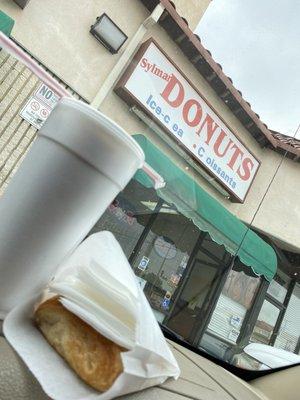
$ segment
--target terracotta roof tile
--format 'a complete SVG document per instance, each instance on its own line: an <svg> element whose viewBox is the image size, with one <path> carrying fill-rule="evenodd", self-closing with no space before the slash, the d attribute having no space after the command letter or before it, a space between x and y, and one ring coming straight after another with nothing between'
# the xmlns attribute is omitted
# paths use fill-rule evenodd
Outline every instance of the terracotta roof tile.
<svg viewBox="0 0 300 400"><path fill-rule="evenodd" d="M188 22L177 13L174 3L168 0L140 0L151 13L160 2L165 8L165 12L159 22L196 68L204 77L224 102L233 112L249 132L258 142L262 147L266 146L282 154L287 152L287 156L296 161L300 161L300 141L272 131L268 129L267 125L260 120L260 116L252 110L251 104L244 99L241 92L234 87L232 79L224 74L221 65L214 61L210 51L204 48L202 44L199 36L195 34L189 29Z"/></svg>
<svg viewBox="0 0 300 400"><path fill-rule="evenodd" d="M271 131L274 137L281 143L287 144L296 149L300 149L300 140L296 138L294 138L290 136L284 135L278 132L272 131Z"/></svg>

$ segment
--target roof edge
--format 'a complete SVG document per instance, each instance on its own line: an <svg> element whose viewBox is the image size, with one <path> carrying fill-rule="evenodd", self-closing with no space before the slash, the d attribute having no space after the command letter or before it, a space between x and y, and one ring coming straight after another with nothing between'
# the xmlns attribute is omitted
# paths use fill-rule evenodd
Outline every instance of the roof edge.
<svg viewBox="0 0 300 400"><path fill-rule="evenodd" d="M191 30L188 25L185 21L177 12L169 0L160 0L160 2L165 8L165 9L185 34L202 56L212 69L216 75L220 78L234 97L255 123L262 132L273 147L277 147L277 142L274 138L272 134L269 130L258 117L256 113L252 110L248 103L244 100L239 91L235 88L230 79L225 75L220 66L213 59L209 52L206 50L197 37Z"/></svg>
<svg viewBox="0 0 300 400"><path fill-rule="evenodd" d="M274 136L273 131L266 126L260 119L259 115L254 112L249 104L243 97L241 92L235 88L231 79L223 71L221 66L215 62L211 54L201 43L200 38L190 29L186 20L178 14L174 4L169 0L141 0L145 7L151 12L159 3L165 8L165 12L162 16L159 22L187 57L187 51L184 51L184 46L190 46L189 52L194 55L189 58L193 65L206 80L220 98L240 121L250 134L263 147L268 147L280 153L287 152L288 157L295 161L300 161L300 149L296 148L290 144L286 143ZM196 65L199 63L206 63L210 70L209 76L205 76ZM172 29L168 23L163 19L166 18L166 12L177 25L177 29ZM223 93L216 89L216 85L212 84L217 81L222 84ZM242 111L244 114L242 123L240 115Z"/></svg>

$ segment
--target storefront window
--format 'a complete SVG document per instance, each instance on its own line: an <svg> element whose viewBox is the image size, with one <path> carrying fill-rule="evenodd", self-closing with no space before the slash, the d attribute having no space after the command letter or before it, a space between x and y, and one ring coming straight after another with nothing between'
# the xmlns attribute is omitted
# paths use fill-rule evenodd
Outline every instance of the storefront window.
<svg viewBox="0 0 300 400"><path fill-rule="evenodd" d="M287 292L288 282L286 282L278 277L277 280L273 279L270 283L267 293L280 302L283 303L285 299Z"/></svg>
<svg viewBox="0 0 300 400"><path fill-rule="evenodd" d="M298 346L300 330L300 315L299 311L300 307L300 284L298 283L295 287L292 294L281 325L277 338L275 342L275 347L277 347L289 351L294 352Z"/></svg>
<svg viewBox="0 0 300 400"><path fill-rule="evenodd" d="M233 268L228 275L226 282L218 300L216 307L209 324L207 331L216 334L229 342L236 343L239 336L242 325L247 312L250 308L254 299L261 280L259 277L253 275L248 267L243 266L237 259Z"/></svg>
<svg viewBox="0 0 300 400"><path fill-rule="evenodd" d="M176 208L163 204L136 257L133 266L135 272L144 288L144 291L151 305L154 310L158 320L162 322L167 314L168 314L174 299L174 293L181 283L191 254L199 236L199 231L192 222L177 212Z"/></svg>
<svg viewBox="0 0 300 400"><path fill-rule="evenodd" d="M265 300L263 304L256 323L250 340L253 342L265 344L269 344L274 329L280 312L279 308L274 305L267 300Z"/></svg>
<svg viewBox="0 0 300 400"><path fill-rule="evenodd" d="M197 339L202 328L206 313L207 308L209 305L212 294L218 283L218 279L230 261L230 256L223 247L212 241L208 234L203 234L197 246L197 251L191 261L188 272L186 276L185 281L178 295L171 314L168 319L168 327L180 335L186 340L193 342Z"/></svg>
<svg viewBox="0 0 300 400"><path fill-rule="evenodd" d="M154 190L148 189L145 188L133 179L120 194L116 198L90 232L89 235L98 231L106 230L111 231L119 242L125 254L129 258L133 251L135 246L150 218L153 213L159 199Z"/></svg>
<svg viewBox="0 0 300 400"><path fill-rule="evenodd" d="M243 265L241 261L227 252L225 247L212 240L209 234L202 231L188 218L180 213L175 206L164 201L154 189L145 187L133 179L111 204L89 234L102 230L109 230L114 234L121 245L149 302L158 321L184 340L217 357L234 363L236 359L240 359L242 349L249 343L254 342L272 345L293 352L299 352L299 338L300 320L296 313L300 302L300 288L297 284L292 295L290 293L291 278L283 272L281 264L276 276L266 288L267 281L253 272L251 267ZM265 289L264 299L258 295L264 285ZM253 317L256 308L260 309L258 317ZM257 368L249 364L249 368Z"/></svg>

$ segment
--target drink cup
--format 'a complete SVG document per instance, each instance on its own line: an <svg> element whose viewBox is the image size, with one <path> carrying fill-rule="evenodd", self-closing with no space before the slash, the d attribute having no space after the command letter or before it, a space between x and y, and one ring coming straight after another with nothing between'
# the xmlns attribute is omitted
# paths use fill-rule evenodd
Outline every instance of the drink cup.
<svg viewBox="0 0 300 400"><path fill-rule="evenodd" d="M20 167L12 179L0 201L0 319L4 317L13 307L21 303L28 297L39 293L53 275L59 264L81 242L115 197L127 184L144 161L144 154L135 141L120 127L101 113L80 101L64 98L56 106L39 132L35 141Z"/></svg>

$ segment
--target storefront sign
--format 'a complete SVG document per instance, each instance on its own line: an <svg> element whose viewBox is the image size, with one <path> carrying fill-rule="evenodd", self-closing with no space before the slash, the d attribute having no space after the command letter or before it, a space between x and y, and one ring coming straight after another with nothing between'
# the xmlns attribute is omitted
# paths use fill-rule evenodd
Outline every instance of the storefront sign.
<svg viewBox="0 0 300 400"><path fill-rule="evenodd" d="M191 154L195 161L199 163L204 167L232 194L240 201L244 200L251 184L259 167L259 162L241 142L201 95L183 75L173 63L153 41L148 41L143 45L133 61L118 83L115 90L123 99L131 105L137 105L141 108L162 127L182 146Z"/></svg>
<svg viewBox="0 0 300 400"><path fill-rule="evenodd" d="M138 266L139 269L143 271L145 271L149 263L150 259L144 256L143 256Z"/></svg>
<svg viewBox="0 0 300 400"><path fill-rule="evenodd" d="M136 222L136 218L134 217L134 213L133 208L130 203L126 202L121 202L122 198L120 196L120 200L115 199L108 207L108 211L112 213L119 221L129 225L131 226L135 224L133 223Z"/></svg>
<svg viewBox="0 0 300 400"><path fill-rule="evenodd" d="M137 282L141 289L144 290L145 287L147 282L146 280L141 278L142 277L135 276Z"/></svg>
<svg viewBox="0 0 300 400"><path fill-rule="evenodd" d="M168 310L170 305L171 297L171 292L167 291L165 294L164 299L163 297L162 303L161 305L164 310Z"/></svg>
<svg viewBox="0 0 300 400"><path fill-rule="evenodd" d="M236 342L236 341L238 337L240 332L238 330L234 329L233 329L229 332L228 337L228 339L234 342Z"/></svg>
<svg viewBox="0 0 300 400"><path fill-rule="evenodd" d="M20 112L20 116L29 123L36 128L40 129L56 104L58 102L59 98L49 87L44 84L41 84L33 96L30 97Z"/></svg>
<svg viewBox="0 0 300 400"><path fill-rule="evenodd" d="M38 88L38 89L35 94L35 97L42 101L45 104L50 108L53 109L56 104L59 100L59 96L52 91L47 85L43 84Z"/></svg>
<svg viewBox="0 0 300 400"><path fill-rule="evenodd" d="M20 116L36 128L40 129L45 121L49 115L51 110L50 110L42 103L37 99L35 97L31 97L27 102L23 108L20 113Z"/></svg>
<svg viewBox="0 0 300 400"><path fill-rule="evenodd" d="M240 329L242 324L242 320L241 317L237 316L231 316L230 321L230 325L236 328L236 329Z"/></svg>

